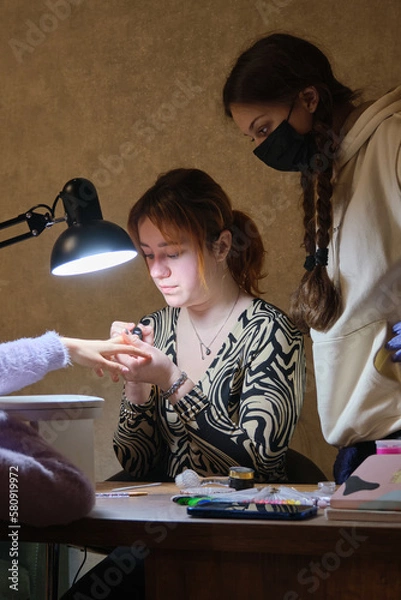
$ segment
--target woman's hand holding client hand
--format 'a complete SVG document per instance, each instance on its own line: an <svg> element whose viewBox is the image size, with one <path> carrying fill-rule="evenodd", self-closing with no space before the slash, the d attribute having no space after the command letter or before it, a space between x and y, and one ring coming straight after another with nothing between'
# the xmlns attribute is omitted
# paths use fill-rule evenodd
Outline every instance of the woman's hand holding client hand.
<svg viewBox="0 0 401 600"><path fill-rule="evenodd" d="M137 334L131 334L136 324L119 321L114 321L111 327L111 337L120 336L129 343L135 340L135 348L147 354L146 358L139 356L131 356L127 354L118 355L117 360L125 367L125 371L121 373L125 380L125 394L128 401L133 404L143 404L148 400L151 384L159 386L161 390L166 391L180 378L181 374L180 370L165 353L154 347L154 337L152 328L141 325L142 341ZM172 404L178 399L180 390L169 398ZM185 390L189 387L187 383ZM190 384L189 389L194 385Z"/></svg>

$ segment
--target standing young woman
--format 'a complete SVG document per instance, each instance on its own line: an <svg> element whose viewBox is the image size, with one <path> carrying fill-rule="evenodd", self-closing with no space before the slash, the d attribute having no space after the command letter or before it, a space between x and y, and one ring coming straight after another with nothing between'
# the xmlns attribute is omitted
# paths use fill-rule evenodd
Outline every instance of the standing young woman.
<svg viewBox="0 0 401 600"><path fill-rule="evenodd" d="M254 154L268 166L283 171L300 171L303 194L305 273L292 298L290 315L297 326L312 336L319 412L324 436L329 443L340 448L334 469L336 481L340 484L370 454L375 452L375 440L388 437L401 437L401 385L397 351L391 358L385 349L400 350L399 336L391 340L391 327L398 334L401 309L399 281L401 276L401 151L401 86L374 102L355 105L356 94L336 79L326 56L315 46L305 40L286 34L273 34L261 39L239 56L224 86L223 99L225 110L244 134L255 141Z"/></svg>
<svg viewBox="0 0 401 600"><path fill-rule="evenodd" d="M149 350L151 361L121 356L121 361L131 371L123 375L125 382L119 422L114 441L117 457L126 471L137 478L143 477L166 458L167 477L172 478L187 468L195 470L200 476L227 475L231 466L253 467L258 481L282 481L286 480L285 455L303 404L305 367L303 336L280 310L258 297L264 250L256 225L244 213L232 209L230 201L220 186L208 174L196 169L176 169L161 176L133 207L129 216L128 229L137 247L142 252L152 279L166 300L166 307L141 319L143 346L138 341L137 348ZM134 325L115 321L111 334L118 334Z"/></svg>

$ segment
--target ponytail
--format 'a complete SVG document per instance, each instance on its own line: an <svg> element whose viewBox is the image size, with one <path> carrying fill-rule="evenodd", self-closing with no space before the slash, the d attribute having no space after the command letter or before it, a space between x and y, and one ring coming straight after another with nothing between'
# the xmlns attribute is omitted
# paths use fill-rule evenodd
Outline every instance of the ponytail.
<svg viewBox="0 0 401 600"><path fill-rule="evenodd" d="M266 276L262 272L265 252L263 242L255 222L249 216L242 212L237 210L233 210L233 223L230 228L232 235L232 246L229 254L227 258L227 263L232 276L240 288L252 295L259 295L263 293L259 286L259 281Z"/></svg>

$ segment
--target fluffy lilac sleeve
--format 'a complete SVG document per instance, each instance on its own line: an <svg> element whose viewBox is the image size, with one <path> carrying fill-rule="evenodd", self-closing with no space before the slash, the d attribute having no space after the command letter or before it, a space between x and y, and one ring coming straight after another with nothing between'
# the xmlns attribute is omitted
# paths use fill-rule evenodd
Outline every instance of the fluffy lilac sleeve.
<svg viewBox="0 0 401 600"><path fill-rule="evenodd" d="M68 352L57 333L50 331L39 337L35 338L25 338L0 344L0 395L5 395L20 389L36 382L43 378L48 372L64 367L69 363L69 357Z"/></svg>
<svg viewBox="0 0 401 600"><path fill-rule="evenodd" d="M29 425L0 411L0 520L9 521L10 496L10 481L13 481L13 507L16 507L15 500L17 494L18 522L36 526L49 526L55 524L65 524L85 516L94 505L95 495L93 487L88 479L81 471L55 450Z"/></svg>

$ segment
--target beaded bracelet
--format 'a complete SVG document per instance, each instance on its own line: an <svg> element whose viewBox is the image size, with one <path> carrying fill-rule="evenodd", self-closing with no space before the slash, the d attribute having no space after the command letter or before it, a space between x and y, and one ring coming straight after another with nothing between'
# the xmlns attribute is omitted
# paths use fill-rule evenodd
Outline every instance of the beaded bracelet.
<svg viewBox="0 0 401 600"><path fill-rule="evenodd" d="M187 374L183 371L181 375L177 381L171 385L171 386L166 392L162 391L162 399L167 399L177 391L183 384L188 378Z"/></svg>

